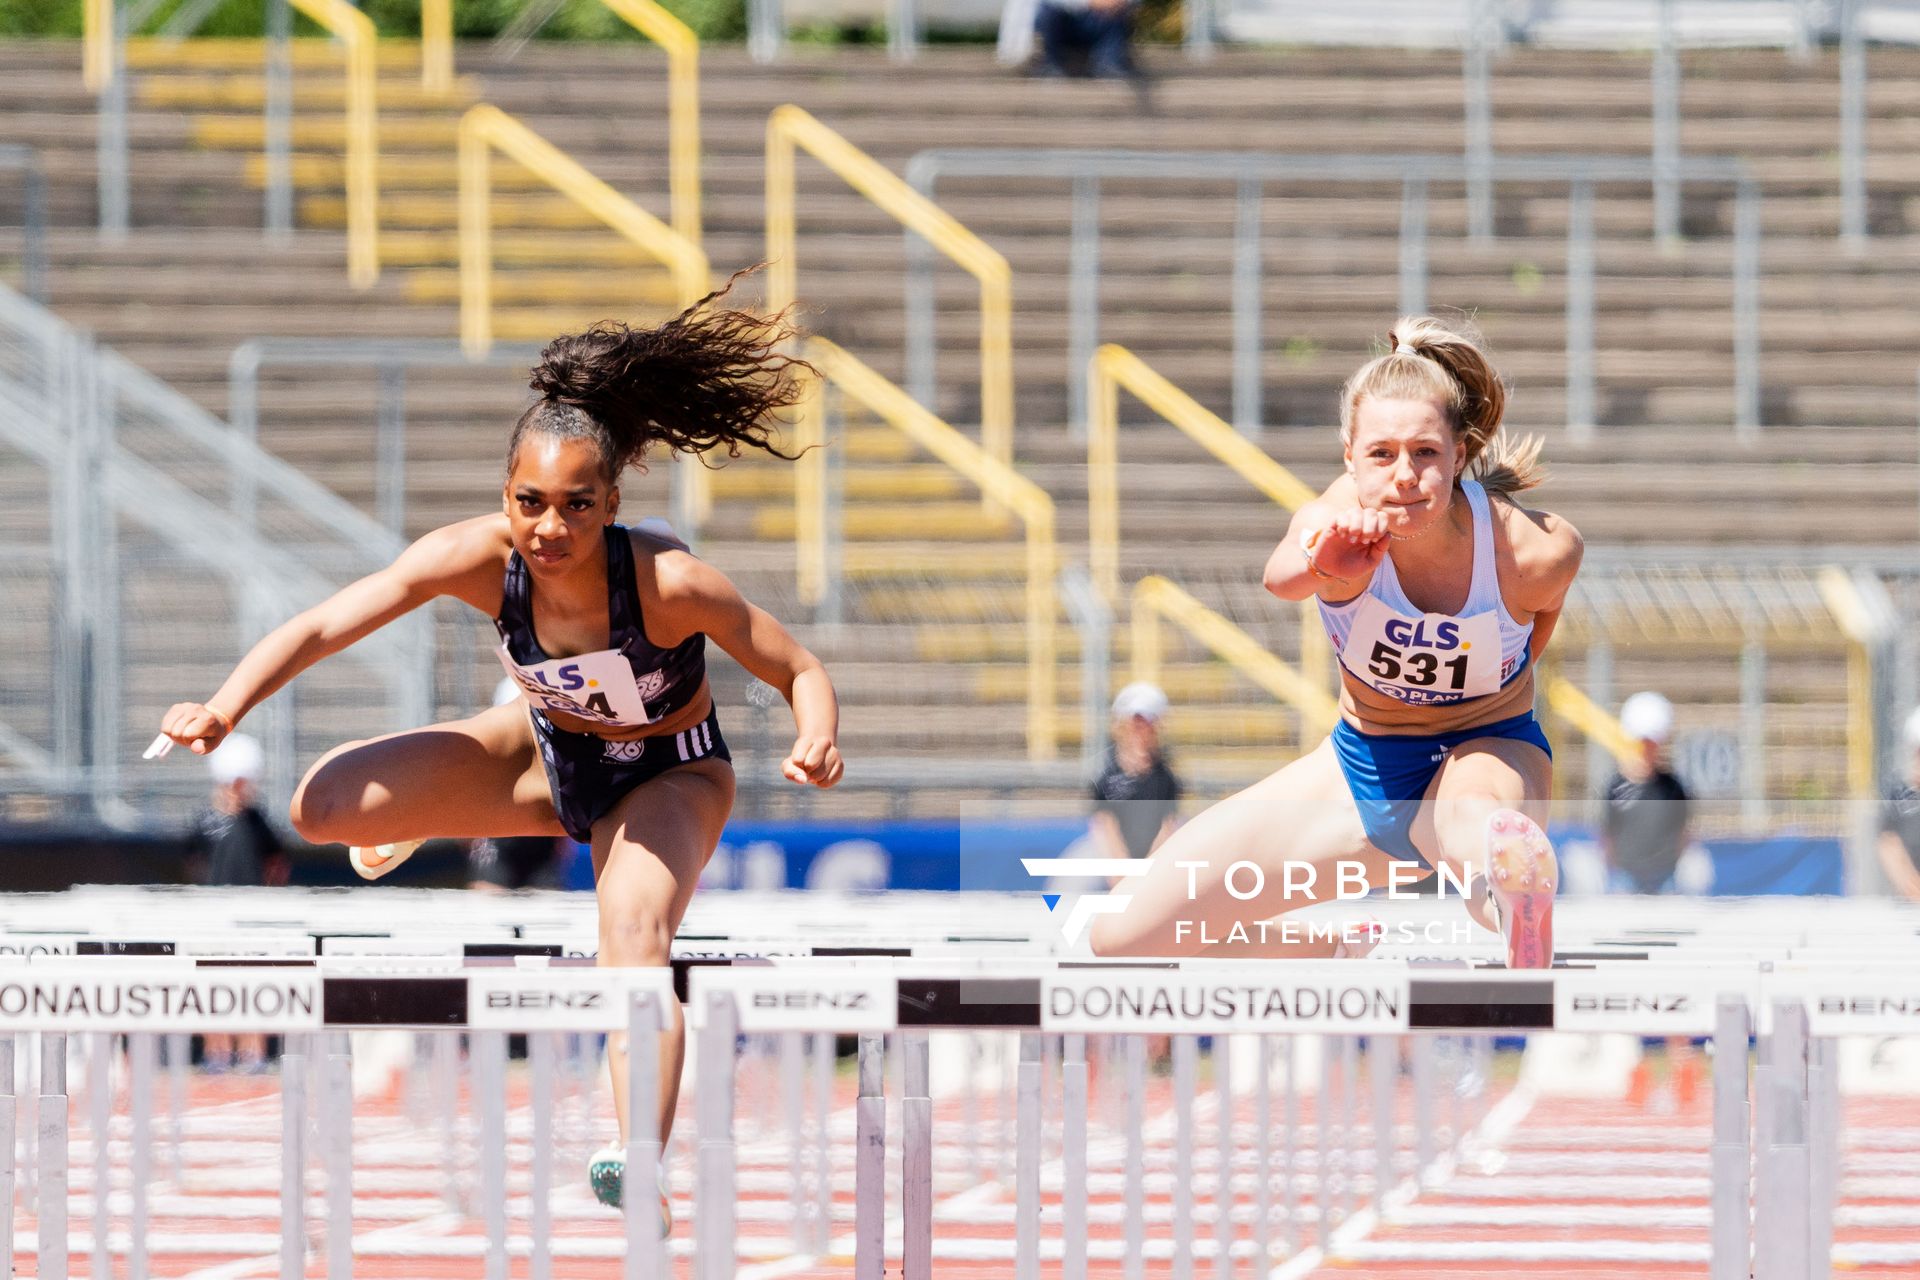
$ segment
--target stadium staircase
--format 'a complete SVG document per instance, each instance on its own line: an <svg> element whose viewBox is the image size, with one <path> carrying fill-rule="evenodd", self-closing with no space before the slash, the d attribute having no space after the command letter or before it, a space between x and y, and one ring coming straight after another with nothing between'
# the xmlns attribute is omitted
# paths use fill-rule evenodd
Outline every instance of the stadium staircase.
<svg viewBox="0 0 1920 1280"><path fill-rule="evenodd" d="M1600 432L1581 445L1560 430L1565 192L1502 189L1494 246L1467 245L1460 193L1434 192L1431 298L1470 306L1516 388L1514 425L1546 434L1553 477L1539 499L1579 523L1591 545L1910 544L1915 528L1912 440L1916 179L1897 146L1912 113L1914 54L1873 54L1873 249L1855 261L1836 245L1833 58L1707 51L1686 55L1686 151L1745 156L1764 191L1764 435L1754 444L1733 439L1726 204L1718 195L1689 196L1682 247L1652 244L1646 191L1602 189L1598 196ZM452 95L422 94L411 45L381 45L382 280L363 294L345 281L339 70L324 44L303 42L296 66L298 234L284 246L262 241L258 45L133 45L133 236L111 245L92 236L93 112L72 44L0 45L0 129L41 149L53 182L53 305L218 414L226 411L226 353L254 335L453 339L458 329L453 141L461 110L482 99L509 111L647 209L666 213L664 90L658 55L632 46L530 46L512 61L463 47ZM910 69L863 50L801 51L766 69L727 49L703 55L705 247L719 273L763 256L763 128L773 106L796 101L898 172L923 147L993 145L1457 153L1461 144L1458 58L1393 51L1229 52L1203 68L1171 63L1146 115L1123 89L1011 80L978 51L931 49ZM950 760L1023 756L1018 591L1005 526L985 522L969 487L882 427L852 419L840 434L852 622L809 637L833 659L849 701L849 751ZM1261 445L1312 485L1331 478L1334 390L1387 325L1397 298L1398 186L1310 192L1271 186L1264 203L1267 432ZM1226 189L1110 185L1103 201L1103 339L1125 343L1206 404L1226 403L1231 209ZM1285 515L1125 403L1123 578L1163 571L1285 653L1297 651L1295 614L1271 609L1254 580ZM1085 540L1085 452L1064 433L1066 185L953 181L941 204L1010 258L1015 274L1019 468L1055 497L1063 555L1078 559ZM661 275L511 163L495 164L499 337L540 339L610 313L647 320L669 305ZM899 380L902 240L895 224L802 160L798 286L812 326ZM1651 131L1643 56L1520 51L1496 68L1496 142L1504 151L1645 152ZM409 379L409 532L485 508L497 493L499 439L525 393L510 371L418 372ZM372 509L372 375L279 370L264 380L261 441L358 505ZM790 475L752 462L722 473L705 547L775 612L802 617L792 598ZM1260 766L1289 714L1194 651L1167 673L1188 767L1241 775ZM1776 717L1789 780L1831 775L1838 667L1781 660L1769 670ZM942 269L938 413L962 427L978 418L972 282ZM1626 654L1616 660L1616 687L1659 683L1724 719L1732 672ZM645 507L661 499L659 475L629 486ZM1125 625L1116 630L1116 678L1125 675Z"/></svg>

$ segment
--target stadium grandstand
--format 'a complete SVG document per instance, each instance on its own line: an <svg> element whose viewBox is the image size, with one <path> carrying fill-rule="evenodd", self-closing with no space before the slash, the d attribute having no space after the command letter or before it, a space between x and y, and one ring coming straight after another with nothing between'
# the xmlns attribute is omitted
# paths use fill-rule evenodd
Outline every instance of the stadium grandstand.
<svg viewBox="0 0 1920 1280"><path fill-rule="evenodd" d="M727 282L767 311L794 304L809 392L780 422L803 459L655 456L623 481L623 517L659 516L822 661L838 691L845 780L832 791L790 786L782 697L715 647L708 669L739 792L692 921L775 954L810 927L802 893L953 891L964 933L998 928L989 892L1019 888L969 863L970 850L1092 857L1088 789L1108 762L1116 694L1145 681L1165 691L1162 735L1188 818L1310 751L1339 719L1343 669L1318 616L1265 590L1261 570L1297 511L1339 477L1342 387L1405 314L1472 326L1510 387L1506 431L1541 438L1547 479L1525 499L1576 525L1586 550L1534 687L1554 759L1551 834L1585 945L1606 951L1607 789L1641 749L1626 697L1657 690L1673 713L1658 735L1692 801L1686 883L1700 898L1897 896L1888 801L1920 749L1920 286L1920 5L1903 0L1146 0L1129 3L1135 75L1049 76L1033 34L1038 0L528 0L524 6L293 0L0 0L0 859L5 932L32 930L12 891L185 881L208 767L189 751L142 759L171 706L211 695L260 637L443 526L499 508L504 448L544 344L604 320L656 326ZM337 744L480 713L502 678L493 619L441 598L303 675L251 713L263 812L293 857L282 909L194 906L224 938L354 880L339 846L309 845L287 817L302 776ZM1463 1276L1487 1263L1733 1277L1703 1218L1648 1231L1572 1191L1538 1210L1543 1237L1608 1240L1589 1257L1488 1246L1471 1213L1362 1246L1366 1225L1303 1254L1258 1230L1259 1275ZM1881 1164L1827 1195L1832 1256L1867 1275L1920 1275L1914 1066L1898 1054L1832 1085L1852 1137L1884 1125ZM1586 1122L1679 1161L1624 1103L1629 1065L1528 1056L1496 1026L1442 1045L1447 1089L1496 1115L1453 1117L1461 1167L1498 1174L1502 1090L1536 1089L1570 1150ZM371 1113L378 1133L439 1133L428 1095L463 1069L416 1033ZM1231 1274L1256 1244L1199 1246L1145 1254L1151 1275ZM445 890L468 882L467 843L434 839L393 882ZM1920 921L1887 903L1822 903L1816 924L1838 940L1856 920L1912 940ZM1791 913L1749 903L1716 921L1746 964ZM742 1254L742 1274L843 1274L852 1251ZM1184 1049L1151 1088L1148 1163L1173 1136ZM1057 1251L1034 1256L1024 1207L981 1234L1021 1236L1020 1278L1076 1274ZM184 1245L152 1275L259 1276L217 1249ZM940 1275L1015 1275L1011 1253L941 1254ZM374 1245L372 1275L480 1274L479 1250L409 1272ZM1120 1058L1096 1057L1095 1101L1121 1116ZM563 1065L563 1111L595 1087L577 1042ZM1683 1097L1668 1120L1705 1144L1710 1104ZM66 896L51 929L81 935L85 901ZM1592 1097L1555 1099L1546 1069L1583 1080ZM1664 900L1653 922L1683 934L1699 922ZM564 878L580 901L595 882L582 852ZM724 922L731 893L765 930ZM1041 1177L1051 1241L1061 1190ZM852 927L807 946L860 948ZM336 1276L331 1245L304 1264Z"/></svg>

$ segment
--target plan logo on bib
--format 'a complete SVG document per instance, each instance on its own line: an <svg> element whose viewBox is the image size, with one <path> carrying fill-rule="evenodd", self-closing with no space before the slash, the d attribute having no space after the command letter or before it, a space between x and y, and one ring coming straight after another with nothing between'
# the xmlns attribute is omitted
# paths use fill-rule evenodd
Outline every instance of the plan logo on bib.
<svg viewBox="0 0 1920 1280"><path fill-rule="evenodd" d="M1022 866L1031 877L1046 879L1058 877L1095 878L1106 880L1133 878L1147 874L1151 865L1144 859L1070 858L1021 858ZM1070 944L1078 944L1095 916L1123 913L1132 900L1132 894L1116 892L1096 892L1075 894L1061 922L1062 937ZM1041 894L1050 911L1056 911L1064 895L1050 892Z"/></svg>

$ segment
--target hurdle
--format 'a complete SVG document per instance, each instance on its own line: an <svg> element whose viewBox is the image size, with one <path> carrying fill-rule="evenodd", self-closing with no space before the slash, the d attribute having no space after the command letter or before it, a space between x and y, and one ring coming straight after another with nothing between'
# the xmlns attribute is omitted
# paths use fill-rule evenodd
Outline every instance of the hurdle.
<svg viewBox="0 0 1920 1280"><path fill-rule="evenodd" d="M127 1255L130 1274L147 1274L147 1183L179 1157L182 1126L154 1123L156 1049L166 1038L225 1028L283 1034L275 1236L239 1243L278 1254L281 1275L305 1273L308 1223L319 1212L325 1273L351 1275L355 1246L351 1032L398 1031L411 1051L406 1078L447 1149L477 1143L470 1193L447 1181L484 1222L481 1238L443 1246L501 1276L515 1257L543 1276L557 1257L620 1257L629 1276L687 1257L705 1280L746 1262L809 1257L875 1276L897 1256L904 1276L930 1275L935 1258L1001 1259L1020 1278L1057 1262L1066 1277L1118 1261L1129 1276L1162 1262L1176 1275L1298 1275L1313 1258L1358 1263L1395 1256L1372 1225L1421 1219L1421 1197L1498 1147L1516 1090L1494 1101L1492 1037L1557 1032L1700 1036L1713 1045L1711 1131L1699 1165L1709 1192L1707 1241L1592 1250L1603 1258L1707 1262L1712 1277L1821 1275L1825 1259L1884 1264L1920 1259L1909 1243L1833 1245L1841 1177L1840 1044L1846 1037L1912 1035L1920 994L1897 976L1863 976L1863 961L1912 972L1915 917L1899 914L1906 945L1846 948L1836 940L1860 936L1864 908L1743 909L1687 926L1683 914L1630 928L1570 913L1563 969L1520 975L1456 959L1307 962L1107 962L1017 953L1020 928L928 934L923 920L851 936L823 903L806 929L777 918L729 933L710 921L682 934L669 971L591 968L577 906L525 901L458 931L434 930L410 897L394 912L356 910L355 931L321 911L296 943L243 899L182 923L179 937L30 934L0 920L0 1056L28 1069L34 1145L0 1170L29 1216L41 1275L66 1274L68 1251ZM565 1082L582 1044L619 1031L633 1038L628 1211L617 1237L556 1237L549 1209L567 1120ZM102 1043L128 1044L129 1195L110 1218L98 1202L103 1150L71 1143L68 1063L84 1063L89 1127L100 1113ZM698 1079L669 1153L652 1133L651 1041L668 997L685 1004ZM1012 1240L960 1239L955 1177L1010 1186ZM658 1239L650 1174L668 1159L691 1174L692 1238ZM249 1020L199 1018L216 986L304 992ZM171 1022L125 1013L137 984L203 992ZM507 1101L507 1036L529 1034L525 1112ZM307 954L221 956L223 929ZM857 1037L842 1131L833 1037ZM934 1081L958 1065L965 1080L960 1135ZM1146 1036L1172 1037L1164 1086L1147 1065ZM100 912L97 901L75 913L121 926L152 911ZM472 1129L457 1128L463 1037ZM978 1088L989 1050L1007 1067ZM48 986L37 1009L9 990ZM311 1164L324 1174L322 1199L310 1199ZM1749 1089L1748 1037L1760 1046ZM34 922L59 920L43 901Z"/></svg>

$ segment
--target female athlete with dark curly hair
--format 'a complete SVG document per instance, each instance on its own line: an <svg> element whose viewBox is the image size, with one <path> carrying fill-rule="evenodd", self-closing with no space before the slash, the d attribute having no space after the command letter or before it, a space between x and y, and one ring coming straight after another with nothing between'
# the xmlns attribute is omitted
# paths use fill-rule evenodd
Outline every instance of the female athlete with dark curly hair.
<svg viewBox="0 0 1920 1280"><path fill-rule="evenodd" d="M203 754L216 748L250 710L305 669L438 596L459 599L496 620L502 663L527 695L464 720L342 745L315 763L292 800L292 824L310 841L351 845L354 868L369 879L387 873L427 838L565 834L591 846L599 906L599 963L617 966L660 966L731 809L735 779L705 674L708 637L790 701L798 730L782 771L792 782L830 788L841 778L836 694L823 666L779 624L670 534L618 525L620 475L654 446L681 452L752 447L787 458L772 442L772 414L804 395L803 365L777 352L793 332L784 320L713 306L724 290L653 329L607 324L550 343L531 375L539 399L520 416L508 442L502 512L441 527L418 540L393 563L280 626L255 645L210 700L173 706L163 720L163 737ZM660 1135L671 1128L685 1045L678 1005L661 1046ZM589 1171L597 1196L619 1204L625 1170L618 1146L597 1154ZM618 1037L608 1053L623 1136L626 1128L626 1053Z"/></svg>

